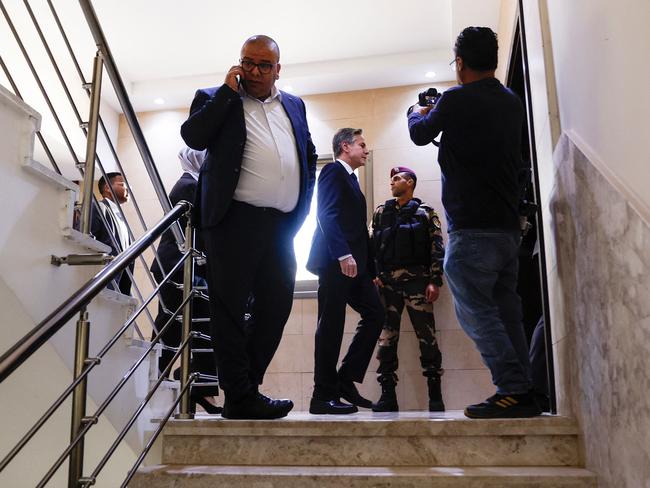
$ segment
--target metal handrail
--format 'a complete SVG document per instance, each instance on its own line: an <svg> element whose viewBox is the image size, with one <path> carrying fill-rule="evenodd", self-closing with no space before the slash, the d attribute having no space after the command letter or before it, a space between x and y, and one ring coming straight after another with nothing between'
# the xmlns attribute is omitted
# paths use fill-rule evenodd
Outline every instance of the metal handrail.
<svg viewBox="0 0 650 488"><path fill-rule="evenodd" d="M40 78L29 54L2 1L0 0L0 8L20 50L60 131L66 145L77 168L89 189L93 171L92 161L96 161L102 175L106 176L102 163L94 150L90 151L90 143L96 141L96 131L86 131L86 123L82 121L79 112L41 28L28 1L23 0L27 13L33 24L72 109L81 129L88 138L89 146L87 150L85 166L79 161L61 121ZM90 85L94 86L92 92L99 92L95 84L86 83L53 4L48 0L48 4L85 89L91 97L96 96L91 92ZM98 108L91 111L89 126L98 119L105 138L118 167L123 174L131 195L134 195L129 184L119 159L98 110ZM61 173L42 135L38 130L37 136L47 156L56 172ZM164 188L155 167L153 171L149 171L156 193L160 188L164 194ZM88 217L91 201L97 201L87 190L84 195L83 202L84 217ZM22 99L19 91L4 61L0 59L2 67L16 94ZM127 268L126 272L131 279L136 296L142 301L142 296L138 284L133 278L131 271ZM133 198L134 207L143 229L147 229L142 213L134 197ZM171 228L178 245L183 242L183 236L176 224ZM155 287L156 283L146 263L140 258L144 267L145 273L151 284ZM170 208L166 194L162 206L166 213ZM127 220L125 220L129 236L134 240L134 234ZM146 310L146 315L154 331L155 325L150 313ZM120 211L124 213L110 186L109 188ZM160 263L158 254L152 244L154 258ZM144 338L136 324L136 331L140 337ZM93 153L95 157L88 157L89 152ZM88 222L88 218L83 218L82 223ZM84 227L83 232L87 233L88 229ZM136 118L133 123L138 124ZM136 133L132 134L137 139Z"/></svg>
<svg viewBox="0 0 650 488"><path fill-rule="evenodd" d="M68 397L79 383L80 384L96 366L100 363L101 359L105 356L140 314L145 307L149 304L158 293L160 289L192 254L186 252L151 294L113 336L87 365L83 372L78 376L74 380L52 404L48 409L5 457L0 462L0 471L2 471L26 445ZM177 310L172 314L177 315L183 306L179 306ZM165 330L160 330L161 335ZM166 323L163 329L166 329L167 325Z"/></svg>
<svg viewBox="0 0 650 488"><path fill-rule="evenodd" d="M105 410L111 402L153 349L157 341L161 338L163 333L171 324L173 320L169 320L161 330L149 347L141 356L130 368L117 385L109 394L92 416L86 417L86 421L83 426L76 434L74 438L44 476L37 486L40 487L45 485L72 452L76 446L82 442L85 436L92 426L98 422L99 417ZM146 404L164 378L161 374L152 392L147 395L144 404ZM183 343L183 347L175 354L174 358L180 356L184 349L184 345L188 344L192 336L188 336ZM191 295L186 298L177 311L181 309L191 297ZM141 410L140 407L133 418L134 420L140 414ZM173 362L171 362L165 370L167 372L171 369ZM120 435L126 435L124 428ZM130 428L130 424L126 425Z"/></svg>
<svg viewBox="0 0 650 488"><path fill-rule="evenodd" d="M65 144L71 155L72 159L77 166L79 165L79 160L70 140L56 111L53 105L50 97L25 47L11 18L2 1L0 0L0 9L24 58L44 99L63 138Z"/></svg>
<svg viewBox="0 0 650 488"><path fill-rule="evenodd" d="M55 160L53 155L42 134L40 130L35 131L36 136L41 144L55 172L60 175L62 174L60 169ZM5 75L11 86L14 93L20 100L25 101L12 76L4 60L0 54L0 65Z"/></svg>
<svg viewBox="0 0 650 488"><path fill-rule="evenodd" d="M189 391L195 381L201 379L218 383L218 377L197 373L189 374L191 339L211 340L209 336L192 331L192 299L206 299L205 292L192 289L194 261L200 253L193 249L193 231L189 216L191 205L187 202L181 202L172 208L138 121L90 0L78 0L98 49L92 84L87 83L51 0L46 0L91 102L89 121L84 123L28 0L23 2L87 141L85 162L81 163L33 63L4 5L0 0L0 8L64 140L77 169L85 179L83 206L82 232L88 233L90 205L98 203L90 192L95 162L103 176L107 176L96 152L97 128L101 127L115 162L126 179L120 160L99 113L102 63L107 72L134 140L165 215L155 226L148 230L139 207L134 199L135 210L145 233L112 262L98 273L0 357L0 384L18 368L78 312L80 317L77 323L74 378L70 384L0 463L0 472L15 457L71 394L73 402L70 443L37 486L46 484L68 457L70 462L68 487L89 486L95 483L97 477L168 374L174 362L181 356L181 388L178 396L129 472L122 486L126 486L174 411L180 403L178 418L191 418ZM89 477L83 477L84 437L155 347L160 347L162 336L179 315L182 308L182 343L175 351L172 359ZM89 374L131 325L143 337L135 321L143 312L148 316L155 334L146 351L130 368L91 416L86 416L87 383ZM88 357L89 325L87 306L100 291L120 273L124 271L130 276L141 304L95 357ZM171 227L177 246L184 252L177 265L157 284L141 255L150 245L160 266L159 257L153 242ZM160 291L183 264L183 301L173 314L164 306ZM137 259L142 261L154 290L145 301L128 267ZM158 331L147 307L156 296L163 310L171 315L163 327ZM61 173L40 131L35 132L56 172ZM0 64L17 96L22 98L8 68L0 56ZM184 235L178 220L184 212L188 217ZM127 221L128 233L133 240L134 234ZM106 223L101 210L99 217ZM125 214L115 198L120 211Z"/></svg>
<svg viewBox="0 0 650 488"><path fill-rule="evenodd" d="M128 484L135 474L137 469L143 461L160 434L163 430L168 420L171 416L184 396L187 394L189 389L193 384L197 378L198 373L192 373L186 385L181 388L178 396L161 420L160 424L154 432L149 440L127 474L127 476L119 488L124 488L128 486Z"/></svg>
<svg viewBox="0 0 650 488"><path fill-rule="evenodd" d="M131 198L132 203L143 229L147 229L141 210L115 149L114 145L107 132L98 108L101 91L101 72L103 65L103 61L99 52L95 58L95 65L92 76L97 78L92 84L88 84L80 70L78 71L82 84L96 108L91 110L91 116L86 127L81 115L47 41L40 25L28 0L23 0L23 3L62 88L78 122L79 126L90 143L87 149L86 158L86 172L81 171L84 181L84 193L82 201L87 202L83 210L88 213L88 219L82 218L82 223L89 220L91 202L92 198L93 165L88 163L95 160L102 175L106 180L106 172L98 154L95 151L98 127L102 128L105 139L113 157L123 177ZM79 65L69 43L53 5L49 2L50 9L68 49L75 66ZM124 222L131 240L135 238L132 228L125 216L123 209L111 185L107 186L112 195L112 199L124 217ZM140 256L145 272L151 284L155 286L155 281L147 265ZM137 284L131 275L130 271L127 271L131 279L138 297L142 300L141 293ZM161 265L155 246L152 245L154 259ZM155 330L153 318L146 312L150 322ZM88 233L88 229L82 228L82 232ZM138 328L137 333L141 335Z"/></svg>
<svg viewBox="0 0 650 488"><path fill-rule="evenodd" d="M89 477L89 481L82 486L88 486L94 483L97 477L128 432L133 425L144 408L157 390L162 382L171 370L173 364L189 345L193 336L191 333L181 344L178 350L167 365L154 385L149 391L129 420L118 435ZM194 380L197 375L191 374L183 390L187 390L187 388ZM183 395L179 395L179 401L182 399ZM96 415L100 412L98 408ZM105 403L109 401L108 397Z"/></svg>
<svg viewBox="0 0 650 488"><path fill-rule="evenodd" d="M181 201L152 228L112 262L98 273L27 334L14 344L12 348L0 357L0 384L69 320L76 313L93 299L117 274L123 270L138 256L174 222L184 213L189 211L191 204L185 201Z"/></svg>
<svg viewBox="0 0 650 488"><path fill-rule="evenodd" d="M135 111L128 96L127 91L109 47L91 1L87 0L78 0L98 49L102 53L104 64L123 112L126 121L129 127L162 208L165 213L171 209L171 203L162 183L162 180L155 165L152 154L145 139ZM172 231L180 248L185 243L179 226L173 226Z"/></svg>
<svg viewBox="0 0 650 488"><path fill-rule="evenodd" d="M39 23L34 14L28 0L22 0L25 6L51 63L67 96L68 101L72 108L83 131L87 135L87 130L83 127L83 122L67 85L63 77L46 40ZM131 199L132 204L142 228L148 229L141 210L118 155L113 142L109 136L101 115L97 112L97 119L105 140L118 169L122 175ZM57 12L52 2L48 0L47 2L60 34L66 46L71 59L75 67L83 87L90 97L91 90L81 70L77 59L64 30ZM124 213L111 185L108 187L120 212ZM98 155L94 155L102 175L106 179L106 173ZM144 268L151 284L155 286L155 282L148 267L145 264ZM129 223L125 217L125 223L131 239L134 239L134 234ZM152 245L154 259L161 265L155 246Z"/></svg>

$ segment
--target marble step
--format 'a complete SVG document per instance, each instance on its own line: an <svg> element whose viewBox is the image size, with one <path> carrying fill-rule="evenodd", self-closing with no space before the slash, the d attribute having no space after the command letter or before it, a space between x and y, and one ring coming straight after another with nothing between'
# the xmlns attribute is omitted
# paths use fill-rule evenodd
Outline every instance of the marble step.
<svg viewBox="0 0 650 488"><path fill-rule="evenodd" d="M219 417L204 417L189 421L171 420L164 432L162 464L285 466L481 466L580 466L577 439L577 427L572 419L555 416L543 416L531 419L476 420L466 419L461 412L446 412L442 414L431 414L427 412L379 413L365 412L347 416L313 416L298 411L283 419L268 421L242 421L224 420Z"/></svg>
<svg viewBox="0 0 650 488"><path fill-rule="evenodd" d="M193 466L164 465L140 469L130 484L129 488L205 488L217 486L221 488L239 487L254 488L342 488L490 488L593 488L597 486L595 476L586 470L577 468L557 467L394 467L305 467L283 466L272 467L250 466Z"/></svg>

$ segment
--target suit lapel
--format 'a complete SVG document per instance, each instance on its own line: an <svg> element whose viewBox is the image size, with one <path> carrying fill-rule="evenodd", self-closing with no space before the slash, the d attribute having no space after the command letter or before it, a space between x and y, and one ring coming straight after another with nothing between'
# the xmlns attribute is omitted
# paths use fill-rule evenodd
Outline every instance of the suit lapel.
<svg viewBox="0 0 650 488"><path fill-rule="evenodd" d="M359 185L358 180L353 179L351 175L348 173L346 168L337 160L336 162L340 167L345 174L347 178L347 183L353 191L354 195L358 198L362 205L364 218L365 220L366 208L366 202L365 197L362 192Z"/></svg>
<svg viewBox="0 0 650 488"><path fill-rule="evenodd" d="M118 247L120 252L124 251L123 250L119 232L119 228L117 218L114 213L110 205L106 200L101 200L106 209L105 215L107 222L111 228L107 230L109 230L113 236Z"/></svg>
<svg viewBox="0 0 650 488"><path fill-rule="evenodd" d="M298 150L298 155L302 171L306 170L305 166L306 164L306 150L304 138L300 137L300 133L299 129L304 125L302 114L299 108L293 100L282 91L280 94L281 103L290 121Z"/></svg>

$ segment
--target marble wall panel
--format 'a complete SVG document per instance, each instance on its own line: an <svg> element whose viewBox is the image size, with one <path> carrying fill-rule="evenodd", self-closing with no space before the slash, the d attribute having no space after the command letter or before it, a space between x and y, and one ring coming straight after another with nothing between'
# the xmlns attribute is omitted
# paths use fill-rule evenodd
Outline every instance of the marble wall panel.
<svg viewBox="0 0 650 488"><path fill-rule="evenodd" d="M563 293L563 316L555 319L554 326L567 336L555 344L554 351L557 358L558 384L562 406L568 403L579 420L583 432L586 466L600 474L601 487L645 487L650 476L650 375L650 307L648 300L650 285L650 228L625 200L615 186L606 179L567 136L562 136L556 154L558 168L556 189L550 203L553 219L558 268L557 283Z"/></svg>

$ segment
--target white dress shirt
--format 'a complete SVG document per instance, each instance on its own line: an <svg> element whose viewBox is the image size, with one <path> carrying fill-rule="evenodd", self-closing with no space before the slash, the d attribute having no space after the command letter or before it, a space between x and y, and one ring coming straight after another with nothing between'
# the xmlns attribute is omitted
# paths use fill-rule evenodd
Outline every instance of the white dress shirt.
<svg viewBox="0 0 650 488"><path fill-rule="evenodd" d="M116 240L122 248L121 251L123 251L131 244L127 226L125 221L116 203L108 198L103 199L109 205L104 207L104 214L108 222L114 222L116 225L117 235L115 235Z"/></svg>
<svg viewBox="0 0 650 488"><path fill-rule="evenodd" d="M295 139L291 122L281 103L280 92L273 86L270 97L262 101L242 93L245 122L247 133L238 184L233 197L236 200L260 207L271 207L286 213L292 211L297 205L300 189L300 169Z"/></svg>

